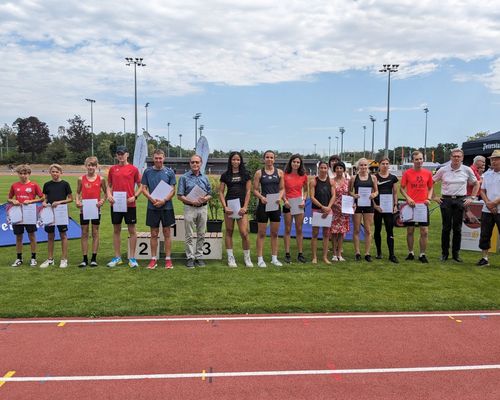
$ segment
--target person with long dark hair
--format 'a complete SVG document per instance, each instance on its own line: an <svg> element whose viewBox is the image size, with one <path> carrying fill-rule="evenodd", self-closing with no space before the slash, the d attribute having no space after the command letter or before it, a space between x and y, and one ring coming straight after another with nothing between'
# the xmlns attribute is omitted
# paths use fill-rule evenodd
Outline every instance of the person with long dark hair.
<svg viewBox="0 0 500 400"><path fill-rule="evenodd" d="M245 167L243 157L241 153L237 151L232 151L229 156L227 166L227 170L221 175L220 180L221 184L219 194L220 200L224 208L225 232L225 242L229 267L238 267L233 252L233 239L234 223L236 219L242 242L244 257L244 262L246 267L253 267L250 256L250 246L248 230L248 221L247 212L251 191L251 178ZM228 200L239 200L239 210L236 214L233 208L228 206Z"/></svg>
<svg viewBox="0 0 500 400"><path fill-rule="evenodd" d="M293 218L295 221L295 228L298 253L297 260L302 263L306 262L303 252L303 232L302 232L305 203L305 199L307 196L307 184L308 180L304 166L302 157L298 154L294 154L290 158L285 167L284 174L284 183L285 189L284 204L282 210L284 215L285 229L284 237L285 253L285 263L291 263L290 247L292 222ZM298 198L300 202L299 208L302 212L298 214L292 215L290 201L297 201Z"/></svg>
<svg viewBox="0 0 500 400"><path fill-rule="evenodd" d="M342 214L342 196L349 196L349 179L346 178L346 165L340 161L332 167L335 173L333 180L335 191L335 199L332 207L333 215L332 224L330 229L333 251L332 261L336 262L338 261L342 262L346 260L343 257L343 244L344 236L349 230L350 226L349 222L350 218L348 214Z"/></svg>

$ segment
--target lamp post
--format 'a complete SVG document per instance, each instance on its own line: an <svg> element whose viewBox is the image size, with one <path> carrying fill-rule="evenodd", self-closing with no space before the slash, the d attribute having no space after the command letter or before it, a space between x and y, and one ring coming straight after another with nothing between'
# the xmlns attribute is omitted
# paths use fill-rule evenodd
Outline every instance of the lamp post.
<svg viewBox="0 0 500 400"><path fill-rule="evenodd" d="M197 134L198 134L197 124L198 120L201 116L201 113L196 113L193 117L193 118L195 121L195 145L194 147L196 151L197 140L198 140Z"/></svg>
<svg viewBox="0 0 500 400"><path fill-rule="evenodd" d="M169 121L167 124L167 157L170 157L170 127L171 123Z"/></svg>
<svg viewBox="0 0 500 400"><path fill-rule="evenodd" d="M148 101L145 105L146 117L146 132L150 133L149 132L148 125L148 108L150 103Z"/></svg>
<svg viewBox="0 0 500 400"><path fill-rule="evenodd" d="M366 155L366 127L364 124L363 129L364 132L363 137L363 156L365 159Z"/></svg>
<svg viewBox="0 0 500 400"><path fill-rule="evenodd" d="M90 103L91 109L91 156L94 156L94 140L93 121L93 104L97 101L93 99L86 98L85 100Z"/></svg>
<svg viewBox="0 0 500 400"><path fill-rule="evenodd" d="M314 155L316 155L316 148L317 144L314 144Z"/></svg>
<svg viewBox="0 0 500 400"><path fill-rule="evenodd" d="M123 127L124 141L124 145L126 148L126 119L125 117L121 117L121 118L123 121Z"/></svg>
<svg viewBox="0 0 500 400"><path fill-rule="evenodd" d="M182 158L182 134L179 134L179 158Z"/></svg>
<svg viewBox="0 0 500 400"><path fill-rule="evenodd" d="M371 114L370 116L370 120L372 123L372 139L371 154L371 158L374 159L374 124L376 120Z"/></svg>
<svg viewBox="0 0 500 400"><path fill-rule="evenodd" d="M340 158L342 161L343 149L343 136L345 132L345 130L342 126L341 128L340 126L339 131L341 135L341 145L340 154Z"/></svg>
<svg viewBox="0 0 500 400"><path fill-rule="evenodd" d="M389 134L390 102L390 83L391 73L397 72L399 65L397 64L384 64L382 69L378 70L381 72L388 73L388 84L387 107L387 116L385 140L384 157L388 157L389 138Z"/></svg>
<svg viewBox="0 0 500 400"><path fill-rule="evenodd" d="M143 58L125 58L127 66L134 65L134 81L135 103L135 130L134 132L137 140L138 130L137 106L137 76L136 69L137 71L137 66L145 66L147 65L143 63Z"/></svg>
<svg viewBox="0 0 500 400"><path fill-rule="evenodd" d="M204 131L204 126L202 123L199 127L199 135L201 139L202 133L203 129Z"/></svg>
<svg viewBox="0 0 500 400"><path fill-rule="evenodd" d="M331 136L328 136L329 142L328 152L328 156L332 155L331 154Z"/></svg>
<svg viewBox="0 0 500 400"><path fill-rule="evenodd" d="M336 140L336 153L338 156L339 144L339 137L337 136L335 136Z"/></svg>
<svg viewBox="0 0 500 400"><path fill-rule="evenodd" d="M425 114L425 127L424 146L424 160L426 163L427 159L427 130L428 116L429 108L427 107L426 106L423 110Z"/></svg>

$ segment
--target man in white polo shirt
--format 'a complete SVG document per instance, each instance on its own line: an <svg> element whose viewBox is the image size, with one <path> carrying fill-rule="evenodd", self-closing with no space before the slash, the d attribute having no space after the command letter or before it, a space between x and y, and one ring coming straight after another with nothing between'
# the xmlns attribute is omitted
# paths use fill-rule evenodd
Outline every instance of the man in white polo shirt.
<svg viewBox="0 0 500 400"><path fill-rule="evenodd" d="M441 193L441 197L435 197L435 201L440 204L440 208L442 217L442 225L441 246L442 250L441 261L445 261L449 258L450 238L451 229L453 230L452 249L452 258L457 262L463 262L459 255L464 207L467 207L477 195L480 188L480 184L471 168L462 164L463 158L463 151L458 148L451 150L450 164L440 168L433 178L433 182L442 181ZM467 190L467 184L473 184L472 192L470 197L466 196Z"/></svg>
<svg viewBox="0 0 500 400"><path fill-rule="evenodd" d="M491 238L495 224L500 234L500 150L496 149L490 157L491 166L489 170L483 174L483 181L481 187L481 197L485 203L482 210L481 221L481 229L479 247L482 251L482 257L477 264L479 266L485 266L489 265L488 254L488 250L491 244Z"/></svg>

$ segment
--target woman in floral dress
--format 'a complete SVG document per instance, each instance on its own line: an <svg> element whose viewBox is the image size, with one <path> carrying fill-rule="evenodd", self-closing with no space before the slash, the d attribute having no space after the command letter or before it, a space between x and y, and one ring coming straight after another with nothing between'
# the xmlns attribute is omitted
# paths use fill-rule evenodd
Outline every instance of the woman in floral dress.
<svg viewBox="0 0 500 400"><path fill-rule="evenodd" d="M349 214L342 214L342 195L349 195L349 181L345 176L346 168L344 162L338 162L334 167L335 174L333 179L335 183L335 201L332 208L333 214L332 224L330 229L333 248L333 254L332 261L346 261L342 256L344 234L349 231Z"/></svg>

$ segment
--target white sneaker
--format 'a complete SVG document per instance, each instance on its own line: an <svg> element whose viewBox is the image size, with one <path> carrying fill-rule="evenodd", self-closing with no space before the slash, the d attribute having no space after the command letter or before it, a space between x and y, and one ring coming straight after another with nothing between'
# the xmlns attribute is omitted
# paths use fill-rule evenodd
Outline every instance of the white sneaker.
<svg viewBox="0 0 500 400"><path fill-rule="evenodd" d="M54 264L54 260L52 259L48 259L44 261L40 266L40 268L46 268L50 266L53 266Z"/></svg>
<svg viewBox="0 0 500 400"><path fill-rule="evenodd" d="M250 258L251 257L245 257L244 260L245 266L251 268L254 266Z"/></svg>
<svg viewBox="0 0 500 400"><path fill-rule="evenodd" d="M37 260L33 258L30 260L30 266L32 267L36 267L37 265Z"/></svg>
<svg viewBox="0 0 500 400"><path fill-rule="evenodd" d="M339 261L338 257L334 255L332 258L332 261L336 262Z"/></svg>
<svg viewBox="0 0 500 400"><path fill-rule="evenodd" d="M62 268L67 268L68 266L68 261L65 259L61 259L59 267Z"/></svg>
<svg viewBox="0 0 500 400"><path fill-rule="evenodd" d="M275 266L280 267L284 265L277 259L276 260L272 260L271 263L272 264Z"/></svg>
<svg viewBox="0 0 500 400"><path fill-rule="evenodd" d="M263 260L258 262L258 267L262 268L266 268L267 266L266 264Z"/></svg>
<svg viewBox="0 0 500 400"><path fill-rule="evenodd" d="M338 261L342 262L347 261L341 256L339 256L338 259Z"/></svg>
<svg viewBox="0 0 500 400"><path fill-rule="evenodd" d="M236 260L235 262L235 257L233 256L228 256L228 266L232 268L233 268L237 267Z"/></svg>
<svg viewBox="0 0 500 400"><path fill-rule="evenodd" d="M14 267L18 267L22 265L23 261L20 259L16 259L11 266Z"/></svg>

